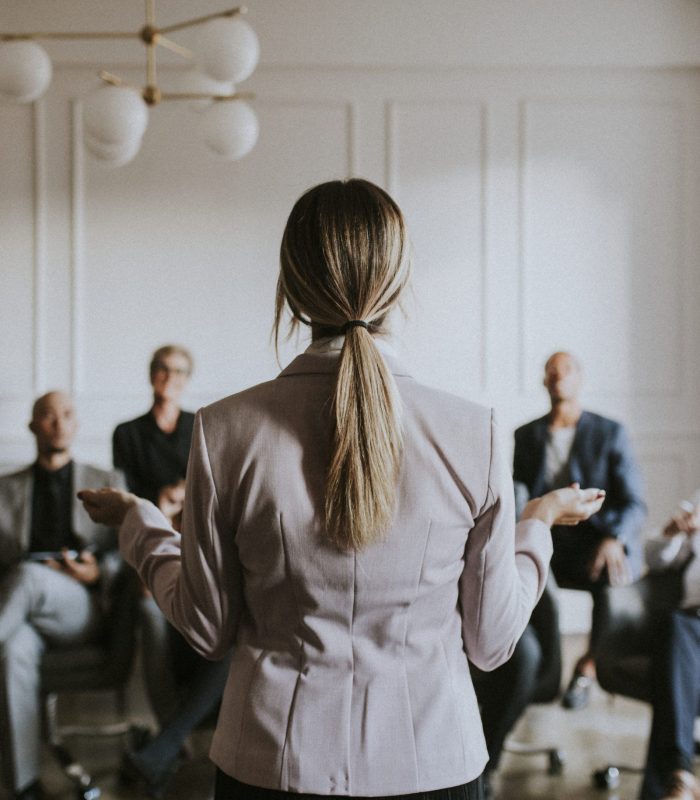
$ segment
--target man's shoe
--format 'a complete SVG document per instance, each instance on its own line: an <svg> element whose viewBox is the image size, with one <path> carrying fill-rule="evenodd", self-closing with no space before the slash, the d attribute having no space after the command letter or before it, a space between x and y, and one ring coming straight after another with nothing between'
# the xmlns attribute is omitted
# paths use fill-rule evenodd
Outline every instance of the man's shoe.
<svg viewBox="0 0 700 800"><path fill-rule="evenodd" d="M676 770L671 775L667 791L662 800L700 800L700 784L691 772L684 770Z"/></svg>
<svg viewBox="0 0 700 800"><path fill-rule="evenodd" d="M46 795L39 781L35 781L28 785L23 789L15 794L16 800L46 800Z"/></svg>
<svg viewBox="0 0 700 800"><path fill-rule="evenodd" d="M564 708L571 709L581 709L589 703L591 687L593 683L593 679L581 674L574 674L562 698L561 704Z"/></svg>

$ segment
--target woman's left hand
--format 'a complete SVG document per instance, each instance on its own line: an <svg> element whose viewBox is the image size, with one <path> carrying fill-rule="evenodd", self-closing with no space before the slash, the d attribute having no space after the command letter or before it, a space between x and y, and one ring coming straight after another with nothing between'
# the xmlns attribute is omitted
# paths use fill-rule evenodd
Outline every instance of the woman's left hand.
<svg viewBox="0 0 700 800"><path fill-rule="evenodd" d="M120 527L127 513L138 501L136 495L118 489L108 488L102 488L97 490L85 489L81 490L76 494L83 503L86 511L93 521L112 527Z"/></svg>

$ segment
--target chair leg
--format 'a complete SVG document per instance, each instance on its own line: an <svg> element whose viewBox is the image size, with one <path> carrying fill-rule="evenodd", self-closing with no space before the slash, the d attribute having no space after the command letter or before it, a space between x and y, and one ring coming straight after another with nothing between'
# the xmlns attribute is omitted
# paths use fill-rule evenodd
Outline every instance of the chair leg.
<svg viewBox="0 0 700 800"><path fill-rule="evenodd" d="M58 697L56 693L50 693L46 695L45 708L45 716L48 741L52 752L66 775L76 787L78 800L97 800L101 795L101 790L95 785L91 776L80 763L76 761L64 744L57 718Z"/></svg>
<svg viewBox="0 0 700 800"><path fill-rule="evenodd" d="M563 750L553 747L533 745L520 742L509 738L504 745L504 751L519 755L546 755L548 759L548 774L553 775L558 775L562 773L564 765L566 761L566 755Z"/></svg>

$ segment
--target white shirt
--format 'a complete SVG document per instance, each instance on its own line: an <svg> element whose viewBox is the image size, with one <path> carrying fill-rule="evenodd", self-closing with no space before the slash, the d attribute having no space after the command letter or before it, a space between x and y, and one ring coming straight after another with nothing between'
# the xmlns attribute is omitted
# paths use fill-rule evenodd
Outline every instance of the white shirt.
<svg viewBox="0 0 700 800"><path fill-rule="evenodd" d="M554 428L548 428L548 437L545 449L545 485L551 489L560 488L569 484L568 463L576 431L575 425L570 427Z"/></svg>

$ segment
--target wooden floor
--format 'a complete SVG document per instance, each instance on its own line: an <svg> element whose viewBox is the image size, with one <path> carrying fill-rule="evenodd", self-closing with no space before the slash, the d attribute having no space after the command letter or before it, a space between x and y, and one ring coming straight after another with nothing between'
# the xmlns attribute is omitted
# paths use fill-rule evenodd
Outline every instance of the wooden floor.
<svg viewBox="0 0 700 800"><path fill-rule="evenodd" d="M554 704L531 707L514 732L514 738L526 742L552 744L566 751L566 762L561 776L547 775L547 760L544 755L525 756L506 753L494 785L497 799L510 800L633 800L638 796L640 776L623 774L618 790L608 791L593 788L591 772L609 763L642 765L650 721L650 711L644 704L608 696L596 687L589 708L577 711L568 711ZM92 772L103 793L102 800L123 800L138 797L133 790L120 789L115 777L120 755L120 746L117 740L75 740L71 742L72 750ZM213 768L206 756L209 734L202 732L193 741L194 757L184 764L174 780L167 796L173 800L206 800L212 796ZM51 758L47 756L43 778L46 787L57 800L75 800L75 792ZM151 722L139 680L137 675L130 693L131 706L136 718L143 722ZM581 637L571 636L565 639L565 663L570 666L584 642ZM89 703L91 716L104 705L104 698L96 694L93 702ZM64 702L64 717L83 718L69 702Z"/></svg>

